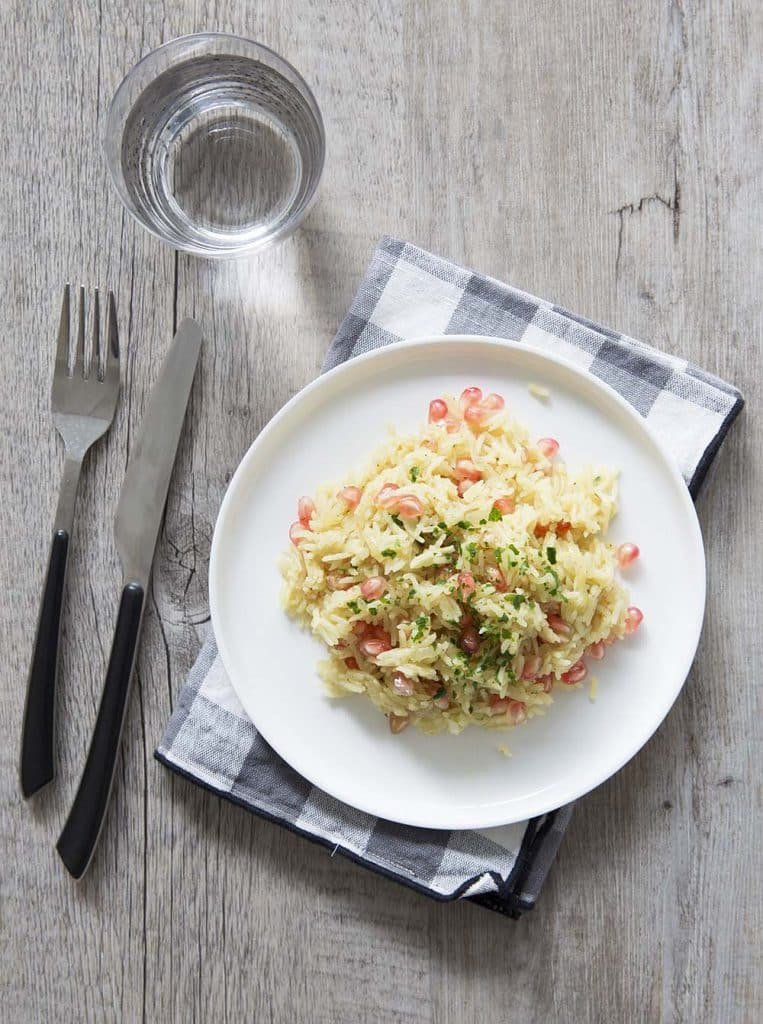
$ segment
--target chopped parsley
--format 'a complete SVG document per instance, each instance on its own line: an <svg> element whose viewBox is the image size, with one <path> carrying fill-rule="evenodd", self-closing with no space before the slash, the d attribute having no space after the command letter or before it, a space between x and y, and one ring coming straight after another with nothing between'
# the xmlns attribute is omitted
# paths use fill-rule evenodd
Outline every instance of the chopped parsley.
<svg viewBox="0 0 763 1024"><path fill-rule="evenodd" d="M457 528L467 531L472 529L472 525L469 521L461 520L456 523Z"/></svg>
<svg viewBox="0 0 763 1024"><path fill-rule="evenodd" d="M356 600L352 600L347 603L347 607L355 614L360 614L360 608L359 604Z"/></svg>
<svg viewBox="0 0 763 1024"><path fill-rule="evenodd" d="M376 616L378 611L377 607L372 607L368 609L371 616Z"/></svg>
<svg viewBox="0 0 763 1024"><path fill-rule="evenodd" d="M434 695L435 700L446 696L447 692L444 686L441 686L438 690Z"/></svg>
<svg viewBox="0 0 763 1024"><path fill-rule="evenodd" d="M555 547L547 547L547 554L548 560L551 565L555 565L557 561L557 553Z"/></svg>
<svg viewBox="0 0 763 1024"><path fill-rule="evenodd" d="M400 518L397 514L391 514L391 518L394 523L400 528L404 528L404 524Z"/></svg>
<svg viewBox="0 0 763 1024"><path fill-rule="evenodd" d="M520 608L523 603L525 603L526 599L525 595L520 593L515 593L510 596L510 600L515 609Z"/></svg>
<svg viewBox="0 0 763 1024"><path fill-rule="evenodd" d="M476 560L477 556L477 544L472 542L466 545L466 549L469 559L472 561Z"/></svg>
<svg viewBox="0 0 763 1024"><path fill-rule="evenodd" d="M520 553L518 549L515 545L511 544L509 546L509 550L511 550L514 554L518 556Z"/></svg>
<svg viewBox="0 0 763 1024"><path fill-rule="evenodd" d="M552 576L554 583L553 588L549 587L544 581L544 585L552 596L556 596L560 586L558 574L553 569L549 569L545 575L544 580L548 576Z"/></svg>
<svg viewBox="0 0 763 1024"><path fill-rule="evenodd" d="M428 626L428 619L426 616L422 615L415 620L415 624L416 628L411 638L415 642L419 642L422 638Z"/></svg>
<svg viewBox="0 0 763 1024"><path fill-rule="evenodd" d="M483 526L487 524L487 520L483 518L479 521L479 525L481 525Z"/></svg>
<svg viewBox="0 0 763 1024"><path fill-rule="evenodd" d="M447 524L444 522L439 522L437 525L439 529L443 531L447 531Z"/></svg>
<svg viewBox="0 0 763 1024"><path fill-rule="evenodd" d="M392 558L396 557L397 553L394 549L387 548L381 551L382 557L388 558Z"/></svg>
<svg viewBox="0 0 763 1024"><path fill-rule="evenodd" d="M501 511L497 508L493 507L490 511L487 519L491 522L496 522L502 520L503 516Z"/></svg>
<svg viewBox="0 0 763 1024"><path fill-rule="evenodd" d="M412 482L416 482L420 474L420 467L414 465L409 472L409 476Z"/></svg>

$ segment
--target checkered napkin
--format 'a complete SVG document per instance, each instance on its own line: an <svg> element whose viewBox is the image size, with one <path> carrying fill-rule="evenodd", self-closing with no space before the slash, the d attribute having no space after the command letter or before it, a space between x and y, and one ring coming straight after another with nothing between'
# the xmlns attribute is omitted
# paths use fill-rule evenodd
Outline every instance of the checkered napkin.
<svg viewBox="0 0 763 1024"><path fill-rule="evenodd" d="M156 754L162 763L220 795L387 876L440 900L467 898L514 917L534 906L571 815L571 805L527 822L481 831L441 831L413 828L378 819L340 803L297 774L269 748L245 714L225 674L214 639L209 636L185 685ZM351 308L328 352L326 370L356 355L407 338L426 335L467 333L502 337L560 355L588 369L627 399L656 430L677 462L693 496L744 400L735 388L691 365L492 279L476 274L390 236L380 242Z"/></svg>

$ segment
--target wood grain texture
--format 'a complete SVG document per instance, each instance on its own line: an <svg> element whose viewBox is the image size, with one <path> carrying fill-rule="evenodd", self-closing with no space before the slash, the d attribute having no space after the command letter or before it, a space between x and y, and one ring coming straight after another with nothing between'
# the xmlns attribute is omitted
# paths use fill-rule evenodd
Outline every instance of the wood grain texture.
<svg viewBox="0 0 763 1024"><path fill-rule="evenodd" d="M99 0L98 4L7 0L0 6L5 124L0 215L4 324L0 389L0 477L3 669L0 685L0 844L0 1017L10 1022L259 1021L346 1024L587 1021L750 1022L761 1019L760 686L759 578L761 469L761 126L759 57L763 43L763 10L757 0L464 1L353 0ZM674 710L645 750L615 778L580 802L539 907L517 924L469 905L436 905L200 791L157 766L151 755L208 624L206 571L213 522L228 479L258 429L316 372L376 240L390 231L697 362L743 387L749 404L716 463L699 504L710 578L707 620L696 666ZM207 27L261 39L295 63L315 89L328 127L328 158L321 200L296 238L250 262L218 265L175 256L131 223L108 184L98 145L98 123L122 75L149 49L176 35ZM79 887L65 878L52 848L79 778L103 678L120 580L110 523L130 446L177 313L200 319L207 339L169 499L111 811L93 869ZM124 395L112 430L89 456L74 534L63 635L57 784L28 807L18 797L15 769L27 666L62 455L47 408L58 303L66 280L116 289L126 358Z"/></svg>

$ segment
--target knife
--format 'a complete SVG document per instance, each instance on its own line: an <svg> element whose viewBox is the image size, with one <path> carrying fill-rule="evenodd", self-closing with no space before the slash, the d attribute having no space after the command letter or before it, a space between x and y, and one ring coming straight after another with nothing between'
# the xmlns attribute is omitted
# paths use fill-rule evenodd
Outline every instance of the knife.
<svg viewBox="0 0 763 1024"><path fill-rule="evenodd" d="M69 873L77 880L84 875L95 851L109 801L120 742L155 547L162 520L167 494L202 340L201 330L196 322L188 318L181 323L163 363L131 453L115 516L115 538L123 572L123 586L102 697L84 770L72 806L56 847Z"/></svg>

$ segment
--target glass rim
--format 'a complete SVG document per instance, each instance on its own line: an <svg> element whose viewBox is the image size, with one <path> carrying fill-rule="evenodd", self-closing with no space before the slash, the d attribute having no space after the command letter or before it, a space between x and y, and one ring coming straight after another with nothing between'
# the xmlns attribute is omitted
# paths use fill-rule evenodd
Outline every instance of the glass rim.
<svg viewBox="0 0 763 1024"><path fill-rule="evenodd" d="M244 258L284 240L296 231L315 203L325 164L326 138L324 121L314 93L300 72L286 59L270 47L248 37L222 32L207 31L174 37L148 52L124 75L107 108L101 131L101 145L111 180L126 210L143 229L163 243L178 251L210 259L229 259ZM121 141L126 118L117 112L120 105L140 77L140 73L146 66L165 57L166 63L149 81L154 80L162 71L178 62L171 55L173 50L197 47L201 53L211 43L222 44L223 48L205 52L231 53L254 60L263 57L299 91L307 102L315 119L319 144L316 181L311 194L296 215L282 224L266 241L252 241L224 250L189 242L180 245L142 215L133 201L125 185L121 159ZM130 111L139 92L128 106ZM115 147L117 136L120 143Z"/></svg>

